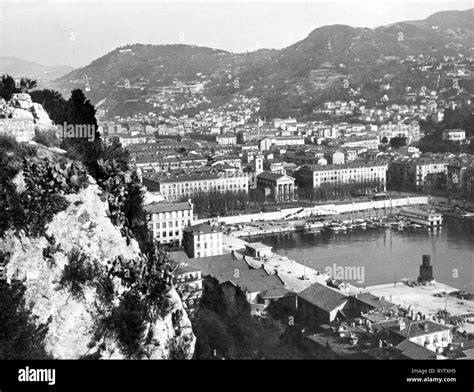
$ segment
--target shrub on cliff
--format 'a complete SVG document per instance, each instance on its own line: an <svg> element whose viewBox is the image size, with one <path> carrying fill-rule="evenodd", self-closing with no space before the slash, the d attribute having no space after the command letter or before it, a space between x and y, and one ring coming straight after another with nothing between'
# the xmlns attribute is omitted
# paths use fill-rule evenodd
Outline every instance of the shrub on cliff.
<svg viewBox="0 0 474 392"><path fill-rule="evenodd" d="M77 248L73 248L68 255L68 263L64 268L59 283L59 287L68 289L75 298L79 299L84 297L83 289L85 285L92 283L98 273L98 267L96 262L88 259L88 257Z"/></svg>
<svg viewBox="0 0 474 392"><path fill-rule="evenodd" d="M0 237L8 228L23 229L27 233L34 236L43 234L46 225L56 213L65 209L67 205L64 195L76 193L87 184L86 172L81 165L61 157L50 159L39 158L37 148L23 144L20 144L9 138L0 138L0 209L2 218L0 225ZM20 181L16 176L21 173ZM19 182L22 189L18 190Z"/></svg>
<svg viewBox="0 0 474 392"><path fill-rule="evenodd" d="M44 346L44 340L48 331L48 323L37 325L37 321L38 317L33 315L26 305L24 298L25 286L20 282L14 281L10 284L4 283L0 283L0 359L46 359L50 356L46 353Z"/></svg>

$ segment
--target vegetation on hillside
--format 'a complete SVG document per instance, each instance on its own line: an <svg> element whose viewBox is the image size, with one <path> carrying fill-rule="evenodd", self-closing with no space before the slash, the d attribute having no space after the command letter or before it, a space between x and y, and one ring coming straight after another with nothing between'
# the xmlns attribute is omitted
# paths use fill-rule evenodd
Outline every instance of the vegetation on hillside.
<svg viewBox="0 0 474 392"><path fill-rule="evenodd" d="M19 360L50 359L44 348L44 340L47 334L49 321L45 323L38 323L38 317L32 314L26 303L24 297L25 287L22 282L14 281L12 283L0 282L0 359L5 360L12 359ZM0 258L7 257L0 253Z"/></svg>
<svg viewBox="0 0 474 392"><path fill-rule="evenodd" d="M229 299L224 292L216 279L206 278L204 282L203 295L193 323L193 329L197 339L195 351L195 359L299 359L309 358L302 340L301 328L295 325L289 325L272 318L260 318L251 316L249 304L246 300L245 295L238 287L234 298Z"/></svg>
<svg viewBox="0 0 474 392"><path fill-rule="evenodd" d="M462 144L443 139L443 131L450 129L463 129L466 133L466 140L474 136L474 114L469 107L459 107L455 109L445 109L443 122L435 123L430 120L421 122L420 126L425 135L418 144L421 152L443 153L447 152L452 153L463 153L474 154L474 143Z"/></svg>

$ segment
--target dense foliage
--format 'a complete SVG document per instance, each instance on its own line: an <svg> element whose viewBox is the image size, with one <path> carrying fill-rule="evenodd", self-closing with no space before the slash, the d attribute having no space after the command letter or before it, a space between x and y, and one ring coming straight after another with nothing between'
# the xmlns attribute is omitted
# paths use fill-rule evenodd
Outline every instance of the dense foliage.
<svg viewBox="0 0 474 392"><path fill-rule="evenodd" d="M0 282L0 359L4 360L7 359L46 359L50 356L46 353L44 346L44 339L47 333L49 321L46 323L38 323L38 317L32 314L25 302L24 295L26 288L21 282L13 281L12 283Z"/></svg>
<svg viewBox="0 0 474 392"><path fill-rule="evenodd" d="M17 230L23 230L27 233L34 236L43 234L46 225L57 212L64 210L67 206L65 195L77 192L87 184L86 170L81 165L59 156L56 161L49 159L38 159L36 148L19 144L15 141L3 136L0 141L0 187L2 196L0 200L1 210L0 236L3 236L6 230L11 227Z"/></svg>
<svg viewBox="0 0 474 392"><path fill-rule="evenodd" d="M134 260L128 260L120 256L110 262L110 266L104 274L100 274L96 281L96 286L100 299L108 298L103 294L109 292L109 299L113 290L112 280L117 277L126 289L120 296L118 304L114 305L109 301L104 301L100 304L102 316L97 322L95 336L96 342L103 337L112 336L116 338L123 354L128 358L141 358L146 354L143 350L143 345L151 342L153 338L152 329L144 336L148 326L153 324L157 318L165 316L171 309L171 302L169 298L169 292L172 287L172 273L170 261L166 253L157 249L149 256L142 255Z"/></svg>
<svg viewBox="0 0 474 392"><path fill-rule="evenodd" d="M12 76L8 75L2 75L0 82L0 97L6 101L10 100L12 94L21 93L33 88L36 87L36 81L31 79L26 78L22 78L15 80Z"/></svg>
<svg viewBox="0 0 474 392"><path fill-rule="evenodd" d="M454 109L445 109L443 121L436 123L430 120L419 123L426 136L420 140L418 146L422 152L445 153L445 152L454 153L465 153L474 154L474 144L462 144L443 139L443 131L449 129L463 129L466 133L466 140L474 136L474 114L469 106L465 106Z"/></svg>

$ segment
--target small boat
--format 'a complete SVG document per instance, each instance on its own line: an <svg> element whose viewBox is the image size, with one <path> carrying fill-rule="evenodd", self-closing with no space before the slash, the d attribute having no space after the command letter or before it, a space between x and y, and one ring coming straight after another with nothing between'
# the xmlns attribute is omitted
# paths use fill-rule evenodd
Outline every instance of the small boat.
<svg viewBox="0 0 474 392"><path fill-rule="evenodd" d="M353 226L357 228L366 228L367 226L367 222L365 220L361 219L358 219L353 222Z"/></svg>
<svg viewBox="0 0 474 392"><path fill-rule="evenodd" d="M324 223L319 221L316 221L312 222L306 222L304 225L304 230L309 231L318 231L322 229L324 227Z"/></svg>
<svg viewBox="0 0 474 392"><path fill-rule="evenodd" d="M327 228L325 229L335 232L337 232L345 230L345 227L343 225L337 224L333 224L325 227Z"/></svg>

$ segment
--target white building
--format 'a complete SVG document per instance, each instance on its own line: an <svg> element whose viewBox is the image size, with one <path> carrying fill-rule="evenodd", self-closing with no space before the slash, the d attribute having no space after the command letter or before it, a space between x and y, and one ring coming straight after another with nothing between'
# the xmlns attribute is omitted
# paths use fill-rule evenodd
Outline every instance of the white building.
<svg viewBox="0 0 474 392"><path fill-rule="evenodd" d="M183 243L185 251L189 258L194 258L223 255L222 242L222 232L219 230L207 224L198 224L196 225L187 227L183 231Z"/></svg>
<svg viewBox="0 0 474 392"><path fill-rule="evenodd" d="M183 229L191 225L193 221L193 205L189 200L188 202L178 203L168 203L156 202L145 206L144 209L146 213L149 231L153 233L153 237L155 241L161 244L168 244L179 243L181 244L183 236Z"/></svg>
<svg viewBox="0 0 474 392"><path fill-rule="evenodd" d="M443 131L443 139L455 142L462 142L466 140L466 134L464 130L460 129L449 129L451 130L447 130Z"/></svg>

